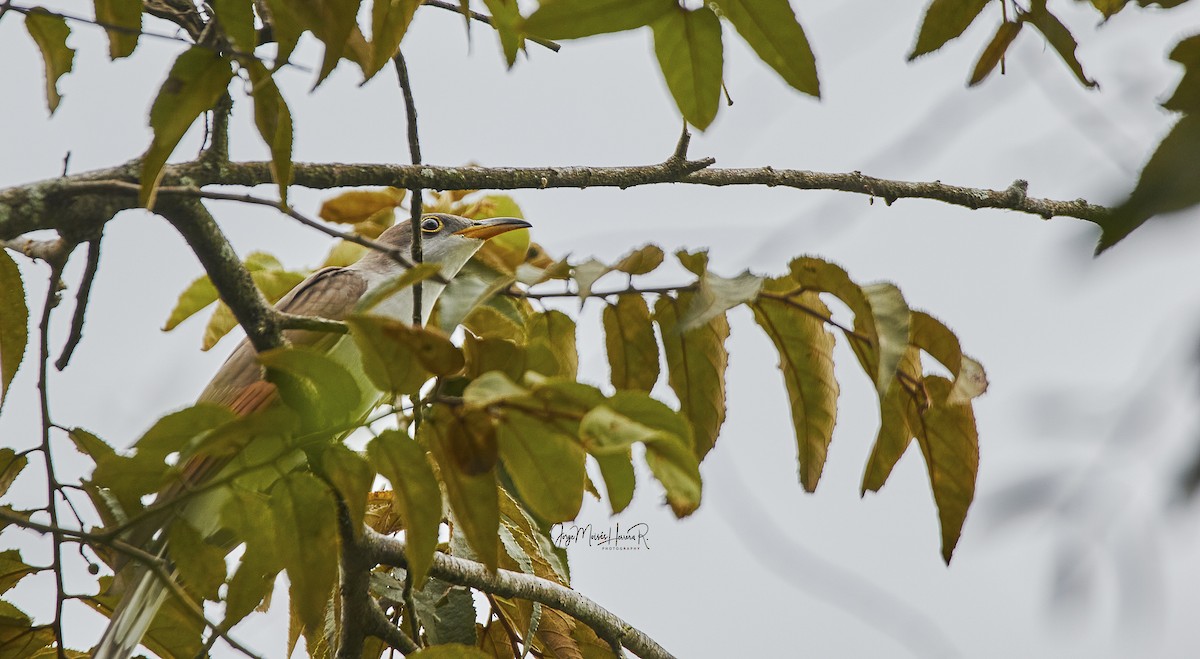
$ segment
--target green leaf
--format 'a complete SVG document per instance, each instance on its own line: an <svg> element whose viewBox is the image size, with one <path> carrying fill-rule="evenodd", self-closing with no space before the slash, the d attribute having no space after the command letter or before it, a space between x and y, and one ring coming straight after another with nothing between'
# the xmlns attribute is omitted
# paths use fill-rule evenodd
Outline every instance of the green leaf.
<svg viewBox="0 0 1200 659"><path fill-rule="evenodd" d="M272 489L270 505L279 542L277 548L290 583L290 601L304 627L310 630L322 630L327 606L335 587L338 569L338 542L336 532L336 515L331 494L322 482L310 474L302 472L293 472L280 479Z"/></svg>
<svg viewBox="0 0 1200 659"><path fill-rule="evenodd" d="M18 549L8 549L0 553L0 594L5 593L24 577L36 573L38 569L25 564L21 557Z"/></svg>
<svg viewBox="0 0 1200 659"><path fill-rule="evenodd" d="M569 39L632 29L647 25L677 7L675 0L545 0L525 22L525 32L550 39Z"/></svg>
<svg viewBox="0 0 1200 659"><path fill-rule="evenodd" d="M415 393L432 375L446 376L458 373L464 366L463 354L445 335L434 329L418 327L386 317L359 315L347 319L352 335L362 354L363 367L371 381L382 390L398 394Z"/></svg>
<svg viewBox="0 0 1200 659"><path fill-rule="evenodd" d="M688 419L694 431L695 443L692 451L701 461L715 445L726 414L725 375L728 364L728 352L724 345L730 331L728 322L724 315L716 316L705 325L686 332L679 331L678 318L680 309L688 307L693 293L683 292L677 299L662 295L655 305L655 320L659 325L668 371L668 383L680 402L681 413Z"/></svg>
<svg viewBox="0 0 1200 659"><path fill-rule="evenodd" d="M25 26L42 54L45 71L46 100L51 114L55 112L61 99L57 86L58 80L65 74L72 71L75 51L65 43L71 31L63 17L51 14L42 8L34 8L25 16Z"/></svg>
<svg viewBox="0 0 1200 659"><path fill-rule="evenodd" d="M1184 73L1171 97L1162 106L1170 111L1195 114L1200 114L1200 35L1193 35L1182 40L1173 48L1170 54L1170 59L1184 65Z"/></svg>
<svg viewBox="0 0 1200 659"><path fill-rule="evenodd" d="M593 455L603 455L624 454L635 443L647 443L657 441L663 438L662 431L637 422L618 412L606 404L591 409L581 420L579 430L581 439L586 450Z"/></svg>
<svg viewBox="0 0 1200 659"><path fill-rule="evenodd" d="M368 444L367 453L373 465L392 485L394 492L393 505L397 506L404 525L409 566L413 573L415 588L422 588L435 552L442 515L442 495L425 450L415 441L398 431L386 430Z"/></svg>
<svg viewBox="0 0 1200 659"><path fill-rule="evenodd" d="M1024 20L1002 22L993 38L985 48L975 66L968 82L969 86L976 85L986 78L1002 60L1008 48L1020 32L1024 24Z"/></svg>
<svg viewBox="0 0 1200 659"><path fill-rule="evenodd" d="M605 341L613 386L617 389L635 389L649 392L658 380L660 370L658 349L648 305L642 295L623 295L618 297L617 302L604 308L602 317L605 334Z"/></svg>
<svg viewBox="0 0 1200 659"><path fill-rule="evenodd" d="M1101 12L1106 20L1120 11L1125 7L1129 0L1091 0L1091 4L1099 11Z"/></svg>
<svg viewBox="0 0 1200 659"><path fill-rule="evenodd" d="M276 58L273 68L277 70L287 63L304 29L297 14L296 3L291 0L264 0L269 12L273 34L278 46Z"/></svg>
<svg viewBox="0 0 1200 659"><path fill-rule="evenodd" d="M254 61L247 68L250 77L254 102L254 115L256 128L271 152L271 170L273 178L278 185L281 203L286 204L288 186L292 179L292 165L293 125L290 111L271 74L260 62Z"/></svg>
<svg viewBox="0 0 1200 659"><path fill-rule="evenodd" d="M81 428L72 428L68 433L68 437L71 439L77 450L91 458L94 462L98 462L116 454L113 448L95 435Z"/></svg>
<svg viewBox="0 0 1200 659"><path fill-rule="evenodd" d="M4 311L0 315L0 410L10 385L22 362L28 339L28 312L23 284L18 267L4 248L0 248L0 310Z"/></svg>
<svg viewBox="0 0 1200 659"><path fill-rule="evenodd" d="M880 427L865 468L860 494L870 491L878 491L885 483L895 465L907 449L914 434L907 421L915 411L910 412L909 407L916 405L913 396L900 378L892 379L890 387L881 400ZM908 376L912 382L919 382L921 377L920 353L918 349L909 347L897 371Z"/></svg>
<svg viewBox="0 0 1200 659"><path fill-rule="evenodd" d="M910 61L922 55L938 50L947 42L961 35L974 21L991 0L933 0L926 12L913 51L907 56Z"/></svg>
<svg viewBox="0 0 1200 659"><path fill-rule="evenodd" d="M668 86L684 118L698 129L703 130L709 126L717 113L721 89L723 68L723 52L720 21L712 10L706 7L690 11L677 6L652 23L656 55Z"/></svg>
<svg viewBox="0 0 1200 659"><path fill-rule="evenodd" d="M686 311L679 321L681 331L686 331L702 326L718 316L724 316L729 309L755 299L761 289L763 278L746 271L734 278L725 278L706 271L700 280L697 292L693 296Z"/></svg>
<svg viewBox="0 0 1200 659"><path fill-rule="evenodd" d="M113 29L105 31L108 37L110 58L114 60L132 54L136 47L141 29L141 24L143 5L141 0L94 0L95 17L98 22L110 24L125 29L121 30Z"/></svg>
<svg viewBox="0 0 1200 659"><path fill-rule="evenodd" d="M142 163L139 203L148 208L154 207L154 193L160 182L163 167L180 140L199 116L213 107L226 89L233 74L230 62L210 48L194 46L178 57L151 108L148 122L155 135Z"/></svg>
<svg viewBox="0 0 1200 659"><path fill-rule="evenodd" d="M257 46L257 33L254 23L254 13L252 0L213 0L212 6L220 25L235 47L243 53L252 54Z"/></svg>
<svg viewBox="0 0 1200 659"><path fill-rule="evenodd" d="M1200 203L1200 187L1195 182L1200 179L1200 160L1194 156L1200 148L1200 115L1185 114L1158 146L1143 170L1136 186L1130 196L1113 209L1111 213L1097 222L1103 231L1095 252L1101 253L1114 245L1154 216L1189 208Z"/></svg>
<svg viewBox="0 0 1200 659"><path fill-rule="evenodd" d="M818 77L814 55L806 36L788 0L715 0L723 16L729 19L742 37L754 50L762 61L769 65L793 88L816 97L820 96Z"/></svg>
<svg viewBox="0 0 1200 659"><path fill-rule="evenodd" d="M1048 11L1045 0L1034 0L1028 13L1024 15L1025 19L1041 32L1071 70L1082 85L1091 88L1097 87L1097 83L1087 77L1077 57L1076 50L1078 45L1074 37L1069 30L1058 18Z"/></svg>
<svg viewBox="0 0 1200 659"><path fill-rule="evenodd" d="M508 67L511 68L515 63L517 53L524 47L524 38L520 31L522 20L516 0L484 0L492 19L492 26L497 32Z"/></svg>
<svg viewBox="0 0 1200 659"><path fill-rule="evenodd" d="M468 385L463 395L463 400L466 405L478 408L483 408L497 403L515 398L528 396L529 391L518 385L503 373L499 371L492 371L479 376Z"/></svg>
<svg viewBox="0 0 1200 659"><path fill-rule="evenodd" d="M359 453L340 443L336 443L322 451L319 458L323 474L332 485L347 507L352 527L356 535L362 530L368 499L374 481L375 471L372 466L376 461L369 462Z"/></svg>
<svg viewBox="0 0 1200 659"><path fill-rule="evenodd" d="M524 348L513 341L497 338L486 338L480 339L467 335L463 342L463 351L466 363L465 372L467 377L474 378L491 371L500 371L512 380L520 379L525 372L526 357Z"/></svg>
<svg viewBox="0 0 1200 659"><path fill-rule="evenodd" d="M551 523L569 521L576 517L582 503L585 477L585 452L573 436L566 434L540 418L516 409L509 409L504 412L498 422L496 435L500 457L521 498L535 514Z"/></svg>
<svg viewBox="0 0 1200 659"><path fill-rule="evenodd" d="M369 66L364 71L365 78L370 79L388 63L398 50L400 44L408 29L416 10L422 3L418 0L375 0L372 5L372 59Z"/></svg>
<svg viewBox="0 0 1200 659"><path fill-rule="evenodd" d="M632 462L631 451L626 451L604 455L594 456L604 482L607 495L614 515L622 511L631 503L636 485L636 475Z"/></svg>
<svg viewBox="0 0 1200 659"><path fill-rule="evenodd" d="M444 289L437 302L438 312L437 326L449 335L479 305L500 291L507 289L515 280L515 275L501 273L473 259L466 264Z"/></svg>
<svg viewBox="0 0 1200 659"><path fill-rule="evenodd" d="M576 328L575 323L569 316L556 310L551 310L534 315L527 323L526 370L553 377L558 376L575 379L578 371L578 357L575 332Z"/></svg>
<svg viewBox="0 0 1200 659"><path fill-rule="evenodd" d="M496 297L471 312L463 322L463 325L473 337L492 339L505 339L522 344L526 341L525 321L514 300L507 297Z"/></svg>
<svg viewBox="0 0 1200 659"><path fill-rule="evenodd" d="M436 579L430 579L422 589L414 589L413 596L416 614L433 647L453 643L473 645L476 641L474 599L469 588L457 586Z"/></svg>
<svg viewBox="0 0 1200 659"><path fill-rule="evenodd" d="M959 538L966 515L974 496L979 460L978 434L972 409L969 404L956 405L945 402L952 384L943 378L932 376L925 380L932 402L928 409L909 419L926 461L941 528L943 558L948 564Z"/></svg>
<svg viewBox="0 0 1200 659"><path fill-rule="evenodd" d="M838 385L833 373L832 351L835 337L824 328L823 322L806 312L802 307L827 317L830 313L815 292L806 292L784 300L761 296L752 306L756 320L772 341L779 353L781 370L789 396L797 443L797 453L801 483L808 492L814 491L822 473L836 418ZM767 280L763 289L770 292L790 291L794 286L791 277Z"/></svg>
<svg viewBox="0 0 1200 659"><path fill-rule="evenodd" d="M0 497L5 494L22 471L28 465L28 458L23 454L19 455L11 448L5 447L0 449Z"/></svg>
<svg viewBox="0 0 1200 659"><path fill-rule="evenodd" d="M355 29L360 0L298 0L289 4L293 16L301 27L311 31L313 35L326 46L322 65L314 89L333 71L349 44Z"/></svg>
<svg viewBox="0 0 1200 659"><path fill-rule="evenodd" d="M336 428L359 418L373 402L359 387L358 383L347 369L325 353L302 347L276 349L258 354L258 361L267 368L267 380L275 384L284 403L301 417L309 430Z"/></svg>
<svg viewBox="0 0 1200 659"><path fill-rule="evenodd" d="M225 599L225 625L230 628L255 609L272 591L278 573L283 567L278 549L279 538L269 504L270 499L262 493L249 491L239 488L230 488L230 500L222 507L221 518L224 527L232 530L236 537L246 543L246 549L234 574L230 580Z"/></svg>
<svg viewBox="0 0 1200 659"><path fill-rule="evenodd" d="M208 276L197 277L179 297L175 307L163 327L162 331L170 331L176 327L185 320L219 299L219 295Z"/></svg>
<svg viewBox="0 0 1200 659"><path fill-rule="evenodd" d="M496 475L492 467L482 470L472 469L470 463L476 459L477 447L486 446L490 437L494 445L493 430L484 416L479 414L462 414L443 405L435 405L418 430L418 438L431 452L440 469L441 480L445 485L446 495L457 522L455 530L462 530L468 542L483 564L490 570L495 570L498 560L497 530L499 525L499 516Z"/></svg>
<svg viewBox="0 0 1200 659"><path fill-rule="evenodd" d="M177 519L169 527L167 533L173 563L183 582L203 599L214 601L218 600L218 589L224 583L226 575L225 551L209 542L185 520Z"/></svg>
<svg viewBox="0 0 1200 659"><path fill-rule="evenodd" d="M689 448L693 445L692 430L686 420L664 404L640 392L625 391L616 393L605 405L633 423L656 431L653 439L640 439L645 443L647 463L656 479L665 487L667 502L676 516L680 518L689 515L697 509L701 500L702 486L698 459ZM581 436L584 426L581 422Z"/></svg>
<svg viewBox="0 0 1200 659"><path fill-rule="evenodd" d="M233 420L236 416L226 406L204 403L199 404L168 415L158 420L135 444L137 459L155 462L162 462L172 453L183 452L189 449L193 440L213 429Z"/></svg>

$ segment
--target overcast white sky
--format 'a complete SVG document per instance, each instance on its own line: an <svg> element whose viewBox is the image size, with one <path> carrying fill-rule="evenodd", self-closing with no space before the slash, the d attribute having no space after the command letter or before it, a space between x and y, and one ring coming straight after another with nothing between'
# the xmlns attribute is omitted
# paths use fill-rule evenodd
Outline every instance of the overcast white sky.
<svg viewBox="0 0 1200 659"><path fill-rule="evenodd" d="M679 523L648 483L617 521L650 525L649 550L611 553L582 547L571 554L575 586L684 657L738 656L1190 657L1200 648L1200 565L1194 509L1170 511L1164 502L1196 436L1195 343L1200 330L1199 224L1190 213L1143 228L1099 261L1090 257L1098 230L1087 223L900 200L893 207L838 193L677 186L514 194L551 253L614 258L636 244L710 248L717 271L781 272L795 254L816 254L844 265L857 280L897 282L911 303L944 319L988 369L992 387L976 406L981 435L979 495L950 568L939 558L936 516L919 453L908 453L881 494L859 499L858 484L878 421L873 391L842 345L840 416L818 493L806 496L796 480L794 440L775 355L747 313L733 316L728 423L704 466L705 502L698 513ZM1197 8L1159 12L1127 10L1093 32L1097 14L1076 3L1050 3L1083 40L1080 57L1102 91L1083 91L1038 35L1026 32L1010 52L1007 74L968 91L963 81L996 22L996 6L958 42L914 64L905 64L924 2L794 2L817 54L825 97L819 102L791 91L726 29L726 82L735 101L691 148L725 166L770 165L999 188L1027 178L1031 195L1111 203L1131 187L1142 162L1173 120L1153 103L1167 95L1181 70L1165 62L1165 50L1200 24ZM635 165L663 160L673 148L679 125L645 30L569 44L558 55L534 46L513 71L505 73L493 35L477 24L469 53L459 17L426 8L404 42L420 112L423 152L430 163ZM54 419L127 446L156 419L191 402L234 344L230 339L201 354L199 319L165 335L159 330L176 296L201 269L165 221L129 211L108 226L85 337L69 369L51 380ZM133 58L110 64L100 31L74 25L75 71L59 83L65 99L53 120L46 117L40 59L15 14L0 20L0 76L5 121L0 129L0 187L57 176L68 151L72 173L113 165L139 155L149 142L145 111L181 44L146 39ZM310 74L292 70L279 77L297 120L296 160L407 162L401 98L390 71L360 89L357 72L344 65L312 96ZM296 267L320 263L328 239L264 209L211 205L241 254L265 248ZM39 424L31 361L17 379L0 420L0 444L26 447L37 441ZM608 378L595 306L587 308L578 329L582 378L601 384ZM270 615L237 635L273 657L286 635L283 617ZM232 147L234 158L265 159L244 103L238 103ZM35 577L18 586L16 598L43 616L49 580ZM44 267L21 262L35 315L44 294ZM70 632L83 646L97 635L101 619L83 612ZM311 212L327 194L295 189L293 203ZM588 502L579 521L606 526L605 506ZM23 477L17 497L40 502L41 486ZM65 335L70 301L56 314L55 351ZM307 41L294 59L316 65L320 51ZM45 547L9 532L0 546ZM200 142L196 129L179 152L186 158ZM62 9L86 14L91 3L61 2ZM64 466L73 464L66 438L58 438ZM83 264L75 262L66 279L73 286Z"/></svg>

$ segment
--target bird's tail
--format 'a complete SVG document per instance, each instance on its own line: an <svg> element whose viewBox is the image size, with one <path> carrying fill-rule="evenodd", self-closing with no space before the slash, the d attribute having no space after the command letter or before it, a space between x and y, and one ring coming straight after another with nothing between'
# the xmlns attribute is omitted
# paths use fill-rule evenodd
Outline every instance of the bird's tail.
<svg viewBox="0 0 1200 659"><path fill-rule="evenodd" d="M149 570L139 570L133 590L122 597L102 638L93 653L93 659L128 659L140 643L165 600L168 593L167 588L158 576Z"/></svg>

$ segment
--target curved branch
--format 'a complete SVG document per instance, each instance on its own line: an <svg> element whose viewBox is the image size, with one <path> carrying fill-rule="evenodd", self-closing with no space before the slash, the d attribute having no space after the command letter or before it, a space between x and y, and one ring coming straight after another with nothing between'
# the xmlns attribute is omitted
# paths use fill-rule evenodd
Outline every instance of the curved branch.
<svg viewBox="0 0 1200 659"><path fill-rule="evenodd" d="M581 594L569 588L536 576L500 569L492 573L479 563L449 556L438 552L434 556L429 574L447 582L470 587L491 594L535 601L563 612L591 627L602 638L619 640L620 644L644 659L674 659L672 655L648 636ZM366 527L363 532L362 547L371 553L374 560L388 565L403 566L407 564L404 543Z"/></svg>
<svg viewBox="0 0 1200 659"><path fill-rule="evenodd" d="M163 199L157 205L156 211L168 220L185 239L203 266L213 284L246 332L251 343L258 353L285 345L279 316L268 304L210 213L197 199Z"/></svg>

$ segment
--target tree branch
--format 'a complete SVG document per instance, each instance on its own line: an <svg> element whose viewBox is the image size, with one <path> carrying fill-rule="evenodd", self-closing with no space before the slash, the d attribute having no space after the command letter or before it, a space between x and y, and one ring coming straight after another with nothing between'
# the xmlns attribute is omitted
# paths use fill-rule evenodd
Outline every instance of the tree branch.
<svg viewBox="0 0 1200 659"><path fill-rule="evenodd" d="M268 304L210 213L197 199L168 199L159 200L156 211L174 225L197 256L221 297L230 308L255 349L262 352L285 345L279 316Z"/></svg>
<svg viewBox="0 0 1200 659"><path fill-rule="evenodd" d="M372 601L369 591L370 572L373 566L370 562L369 555L361 545L360 539L355 537L355 530L349 510L339 497L337 523L341 541L340 562L340 589L341 607L339 637L337 643L336 659L360 659L363 654L363 644L371 626L368 610Z"/></svg>
<svg viewBox="0 0 1200 659"><path fill-rule="evenodd" d="M711 186L748 186L788 187L805 190L835 190L878 197L889 203L905 198L928 199L973 209L990 208L1011 210L1043 217L1071 217L1098 222L1109 216L1110 209L1081 200L1067 201L1028 197L1024 181L1017 181L1004 190L973 188L935 182L910 182L869 177L859 172L833 173L771 168L714 168L712 158L678 161L673 157L659 164L615 167L455 167L427 165L295 163L293 185L315 189L386 185L410 189L523 189L617 187L622 188L665 183L680 183ZM32 183L0 190L0 240L12 239L34 230L53 228L71 231L92 230L120 210L137 207L136 194L115 194L108 183L113 180L137 183L140 165L135 161L117 167ZM212 169L204 163L192 162L164 166L162 186L259 185L273 182L269 162L231 162Z"/></svg>
<svg viewBox="0 0 1200 659"><path fill-rule="evenodd" d="M88 242L87 262L76 295L76 303L73 313L69 337L55 365L56 369L60 371L64 370L82 338L83 327L91 290L98 268L101 242L99 237Z"/></svg>
<svg viewBox="0 0 1200 659"><path fill-rule="evenodd" d="M492 574L481 564L437 552L434 557L429 573L442 580L504 597L514 597L541 603L563 612L591 627L602 638L619 640L622 645L644 659L672 659L672 655L648 636L581 594L569 588L536 576L500 569ZM406 566L405 543L367 528L363 532L362 546L372 553L372 561L395 566Z"/></svg>

